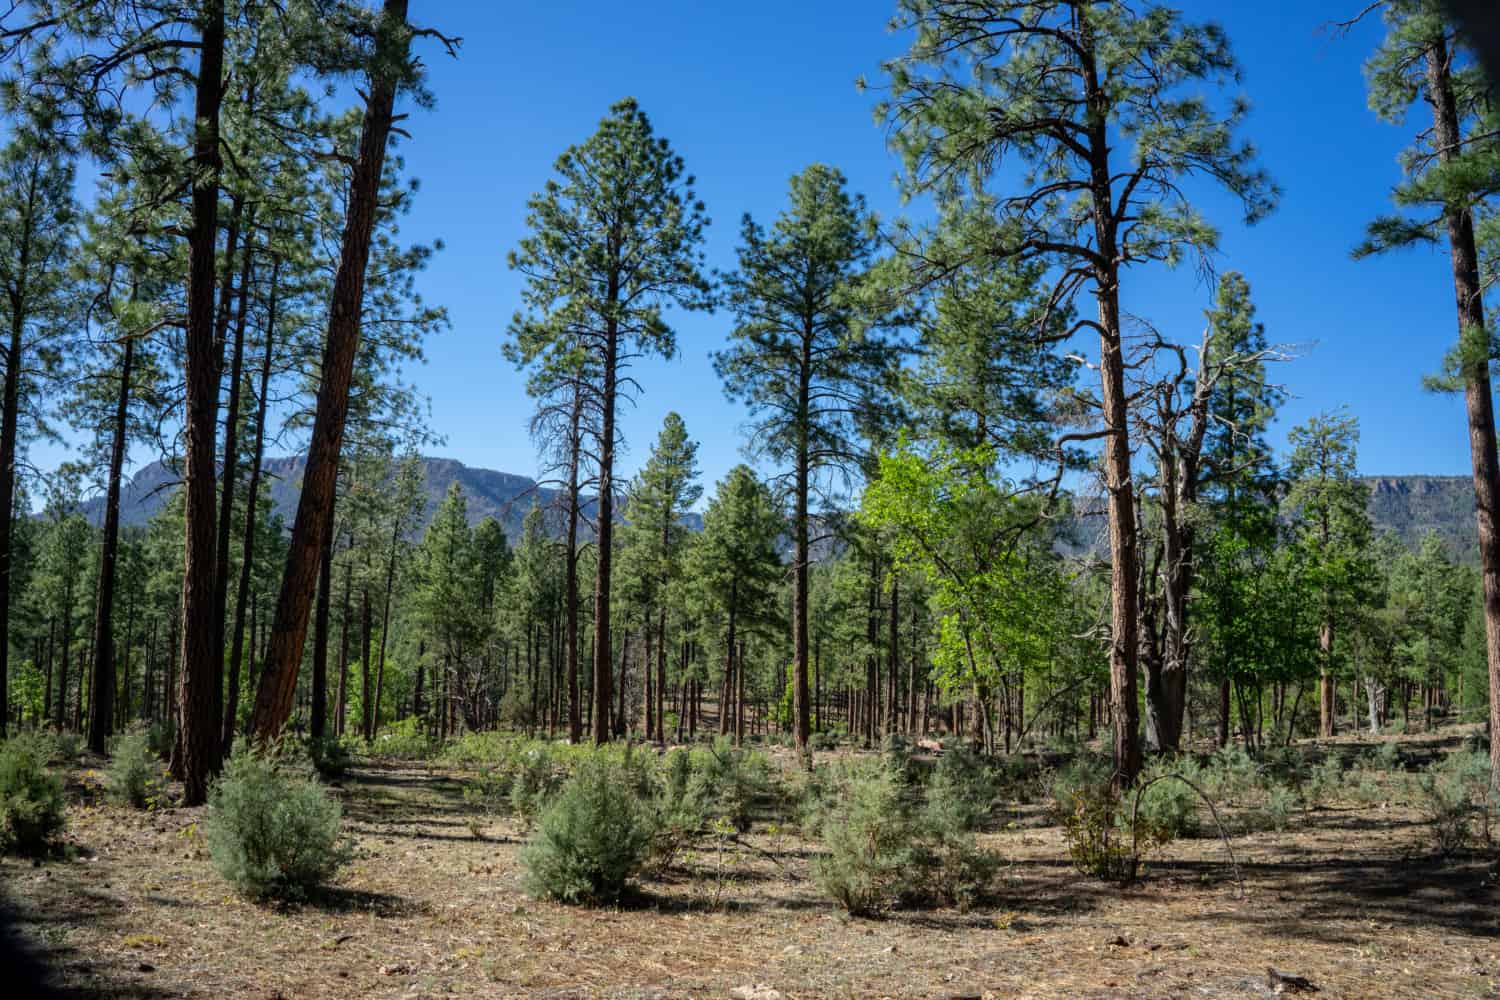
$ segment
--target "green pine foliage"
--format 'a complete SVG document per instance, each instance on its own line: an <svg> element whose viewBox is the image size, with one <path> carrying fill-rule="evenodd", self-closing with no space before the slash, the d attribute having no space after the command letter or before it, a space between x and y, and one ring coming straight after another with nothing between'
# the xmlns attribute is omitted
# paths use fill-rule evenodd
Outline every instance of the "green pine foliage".
<svg viewBox="0 0 1500 1000"><path fill-rule="evenodd" d="M62 780L48 769L48 762L53 754L53 744L48 738L33 734L14 736L0 745L0 853L38 854L48 849L65 828L66 820Z"/></svg>

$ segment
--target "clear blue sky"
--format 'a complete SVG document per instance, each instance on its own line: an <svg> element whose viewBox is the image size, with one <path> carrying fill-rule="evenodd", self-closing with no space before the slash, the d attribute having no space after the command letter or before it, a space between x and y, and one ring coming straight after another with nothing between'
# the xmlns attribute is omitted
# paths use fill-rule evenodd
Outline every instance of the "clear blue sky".
<svg viewBox="0 0 1500 1000"><path fill-rule="evenodd" d="M713 219L708 248L711 265L730 267L742 212L768 219L780 208L788 176L814 160L837 165L883 216L901 212L893 180L896 165L855 82L905 46L885 28L893 7L887 0L767 0L754 4L557 0L537 5L460 0L414 5L414 15L465 39L460 59L449 60L434 44L426 53L437 110L414 113L402 152L423 186L403 231L409 238L447 242L419 284L426 299L449 307L453 328L428 343L428 364L407 374L432 400L433 426L447 441L437 452L471 465L530 475L537 469L522 378L499 355L505 324L517 305L519 282L504 260L523 232L525 200L546 180L556 154L589 134L612 100L634 95L685 159ZM1316 412L1346 403L1362 422L1360 469L1369 474L1459 474L1469 469L1461 402L1423 392L1419 378L1435 368L1454 331L1451 283L1445 258L1428 250L1357 264L1347 255L1369 217L1386 209L1397 174L1396 155L1409 131L1381 124L1366 108L1361 65L1381 33L1376 19L1338 40L1321 29L1324 22L1352 14L1362 2L1191 2L1186 12L1223 23L1244 66L1243 89L1255 106L1246 131L1286 193L1277 213L1253 230L1242 227L1232 206L1210 199L1204 207L1225 232L1218 266L1245 272L1272 342L1306 344L1304 355L1277 373L1291 393L1276 436ZM639 367L644 394L623 420L627 473L643 461L665 413L675 408L701 443L700 461L709 485L740 459L744 412L725 401L707 355L722 343L731 320L723 314L680 317L680 357ZM1191 268L1176 273L1144 270L1131 275L1125 305L1172 335L1195 341L1211 294Z"/></svg>

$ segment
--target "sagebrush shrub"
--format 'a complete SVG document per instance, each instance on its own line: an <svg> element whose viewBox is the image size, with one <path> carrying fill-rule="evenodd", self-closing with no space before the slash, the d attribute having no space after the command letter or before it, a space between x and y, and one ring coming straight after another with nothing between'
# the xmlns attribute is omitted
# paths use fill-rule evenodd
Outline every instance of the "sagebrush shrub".
<svg viewBox="0 0 1500 1000"><path fill-rule="evenodd" d="M542 813L535 836L521 853L529 891L567 903L596 904L617 901L632 878L641 870L651 850L656 827L652 813L637 793L625 766L602 755L583 760Z"/></svg>
<svg viewBox="0 0 1500 1000"><path fill-rule="evenodd" d="M161 785L161 768L159 759L151 749L149 733L144 729L135 729L118 736L114 742L110 763L104 776L108 798L116 804L142 809L150 805Z"/></svg>
<svg viewBox="0 0 1500 1000"><path fill-rule="evenodd" d="M808 779L804 803L804 827L822 842L823 852L814 863L814 878L821 889L854 916L873 916L902 905L953 905L966 910L984 893L1000 861L978 847L972 831L988 813L993 785L982 761L963 758L920 788L910 784L906 773L888 757L824 765Z"/></svg>
<svg viewBox="0 0 1500 1000"><path fill-rule="evenodd" d="M1483 838L1489 837L1489 815L1493 804L1489 788L1490 769L1487 755L1456 751L1437 761L1418 777L1416 784L1416 805L1431 829L1435 845L1440 853L1446 855L1462 850L1474 840L1474 821L1483 820Z"/></svg>
<svg viewBox="0 0 1500 1000"><path fill-rule="evenodd" d="M296 773L274 753L245 749L235 753L210 791L206 824L210 858L217 871L239 891L253 898L300 898L332 878L352 857L352 850L341 834L341 807L314 779Z"/></svg>
<svg viewBox="0 0 1500 1000"><path fill-rule="evenodd" d="M831 768L812 808L813 825L825 851L814 863L814 877L819 887L854 916L873 916L900 904L913 890L918 861L915 824L903 781L886 762L861 761Z"/></svg>
<svg viewBox="0 0 1500 1000"><path fill-rule="evenodd" d="M990 815L998 792L997 775L980 756L967 748L959 746L945 752L938 759L926 787L925 816L938 827L965 832L976 831Z"/></svg>
<svg viewBox="0 0 1500 1000"><path fill-rule="evenodd" d="M40 735L19 735L0 745L0 852L37 853L44 851L64 828L66 819L62 780L48 770L47 763L55 751L55 742Z"/></svg>

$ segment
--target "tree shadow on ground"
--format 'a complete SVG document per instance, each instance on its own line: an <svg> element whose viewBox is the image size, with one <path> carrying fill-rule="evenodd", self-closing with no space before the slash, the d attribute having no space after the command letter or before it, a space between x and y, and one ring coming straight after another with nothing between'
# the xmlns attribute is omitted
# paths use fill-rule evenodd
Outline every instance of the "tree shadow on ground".
<svg viewBox="0 0 1500 1000"><path fill-rule="evenodd" d="M0 896L0 990L5 996L33 1000L92 1000L96 998L124 998L128 1000L154 1000L178 995L154 986L148 979L155 967L146 962L136 963L134 971L120 963L95 963L66 943L69 929L86 920L116 922L124 907L106 908L93 905L72 905L43 912L29 912ZM98 897L86 897L97 903Z"/></svg>

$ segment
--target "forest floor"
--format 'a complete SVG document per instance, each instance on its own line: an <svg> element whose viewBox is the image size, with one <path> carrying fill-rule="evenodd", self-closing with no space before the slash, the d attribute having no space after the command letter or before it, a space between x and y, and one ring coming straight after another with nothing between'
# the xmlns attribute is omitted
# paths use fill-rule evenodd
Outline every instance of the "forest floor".
<svg viewBox="0 0 1500 1000"><path fill-rule="evenodd" d="M851 920L815 888L809 871L816 846L773 824L758 824L742 843L698 850L649 880L619 909L590 910L535 900L523 892L517 852L524 836L513 820L479 814L464 801L462 768L375 759L349 770L339 791L359 853L334 890L297 907L256 905L233 895L208 863L198 809L169 808L143 813L102 803L99 774L84 760L70 772L69 860L0 859L0 889L22 932L69 996L258 998L433 997L791 998L836 997L1233 998L1267 996L1267 965L1308 978L1329 998L1500 997L1500 871L1485 854L1438 859L1416 812L1397 804L1321 808L1297 817L1286 832L1258 832L1231 839L1243 877L1243 895L1216 835L1171 843L1136 886L1126 890L1079 875L1041 805L1010 805L980 841L1006 859L990 895L975 910L897 912L882 920ZM1403 737L1408 754L1431 753L1457 741ZM1336 740L1339 751L1360 749L1358 738Z"/></svg>

